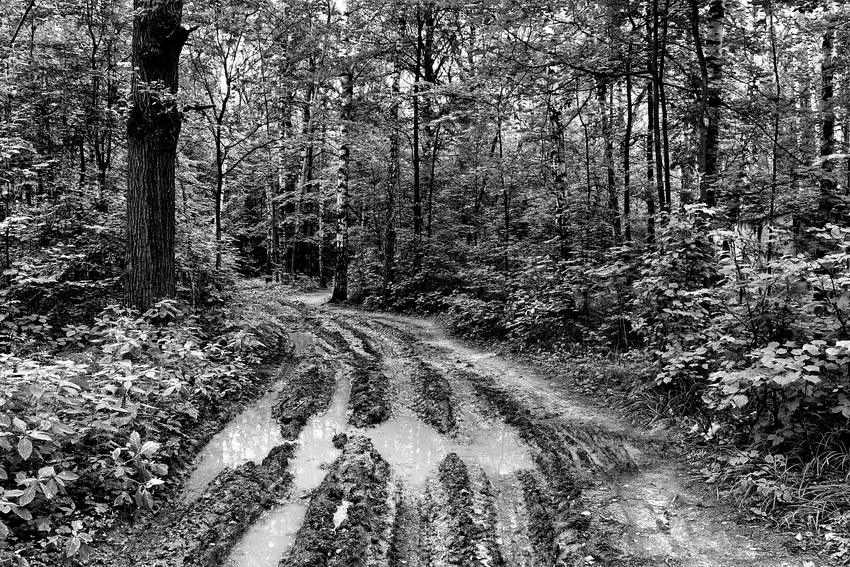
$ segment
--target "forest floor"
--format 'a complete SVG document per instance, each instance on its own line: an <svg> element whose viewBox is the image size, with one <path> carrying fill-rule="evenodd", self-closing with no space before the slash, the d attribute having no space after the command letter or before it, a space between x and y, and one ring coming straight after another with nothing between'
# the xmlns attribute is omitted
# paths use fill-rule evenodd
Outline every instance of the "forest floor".
<svg viewBox="0 0 850 567"><path fill-rule="evenodd" d="M296 330L296 357L286 365L277 384L248 411L248 418L231 422L197 458L197 471L187 479L184 495L99 558L100 565L191 566L359 565L380 566L495 566L548 567L554 565L764 567L829 565L828 561L799 553L794 538L748 521L696 483L682 448L661 432L635 427L613 409L612 400L597 400L575 393L563 376L451 338L434 321L325 305L326 293L300 293L291 299L304 314L302 327Z"/></svg>

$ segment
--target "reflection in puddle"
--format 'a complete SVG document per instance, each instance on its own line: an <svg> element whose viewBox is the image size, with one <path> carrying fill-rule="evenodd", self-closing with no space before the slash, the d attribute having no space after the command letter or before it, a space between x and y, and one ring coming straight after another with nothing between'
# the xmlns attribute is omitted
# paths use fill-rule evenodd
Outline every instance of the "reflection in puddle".
<svg viewBox="0 0 850 567"><path fill-rule="evenodd" d="M514 429L502 423L477 423L478 427L467 442L461 443L446 438L414 416L397 416L377 427L362 433L371 439L377 450L391 465L407 485L422 485L429 474L433 472L448 453L455 452L462 460L477 464L490 474L507 475L519 470L533 467L533 460Z"/></svg>
<svg viewBox="0 0 850 567"><path fill-rule="evenodd" d="M456 452L463 460L480 465L490 475L505 475L533 466L531 456L515 430L501 422L489 422L467 411L461 411L472 430L468 439L457 441L443 436L413 415L398 415L374 428L356 431L370 439L377 450L392 466L403 482L409 486L422 485L428 475L433 474L448 452ZM340 453L332 445L332 436L347 429L346 411L351 385L345 374L337 377L337 388L329 410L323 415L313 417L298 437L299 446L290 465L294 476L291 499L266 513L250 528L231 554L226 567L276 567L291 547L306 514L309 492L318 487L325 475L325 469ZM349 504L345 502L334 513L334 523L337 527L345 519Z"/></svg>
<svg viewBox="0 0 850 567"><path fill-rule="evenodd" d="M198 465L186 483L183 496L186 501L190 501L198 497L212 480L225 468L234 468L250 461L257 463L261 462L275 446L280 445L283 441L278 424L272 417L272 407L283 384L278 382L273 389L253 405L247 408L228 423L223 430L216 434L200 452L196 458ZM289 335L294 345L293 355L301 355L316 340L312 334L296 332Z"/></svg>
<svg viewBox="0 0 850 567"><path fill-rule="evenodd" d="M272 408L278 393L277 388L264 396L255 404L245 410L228 423L223 430L216 434L197 456L198 465L188 480L184 490L184 497L187 502L198 497L212 480L226 467L233 468L250 461L260 463L274 447L283 443L279 426L272 417Z"/></svg>
<svg viewBox="0 0 850 567"><path fill-rule="evenodd" d="M340 453L332 444L333 435L346 429L346 410L350 387L347 377L338 377L338 387L329 409L325 414L314 416L302 430L298 439L298 447L290 465L293 476L292 496L289 501L266 513L250 527L241 541L234 549L226 565L230 567L275 567L292 545L306 513L306 496L321 483L325 475L324 465L331 463Z"/></svg>

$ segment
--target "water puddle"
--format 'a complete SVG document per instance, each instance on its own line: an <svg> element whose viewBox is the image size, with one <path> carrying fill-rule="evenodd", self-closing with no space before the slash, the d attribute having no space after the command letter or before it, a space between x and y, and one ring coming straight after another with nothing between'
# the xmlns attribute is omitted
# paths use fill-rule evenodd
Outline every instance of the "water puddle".
<svg viewBox="0 0 850 567"><path fill-rule="evenodd" d="M479 424L479 428L470 434L470 438L460 442L445 437L413 415L399 415L372 429L363 431L362 434L370 438L377 450L390 464L407 486L422 486L429 475L434 472L448 453L455 452L462 460L478 464L489 474L501 476L534 466L531 456L515 429L501 422Z"/></svg>
<svg viewBox="0 0 850 567"><path fill-rule="evenodd" d="M507 475L519 470L533 467L531 456L515 430L501 422L487 422L476 417L475 428L462 440L449 439L421 421L414 415L401 414L374 428L356 431L372 440L374 447L391 465L402 481L409 487L421 487L449 452L456 452L463 460L480 465L488 474ZM330 407L325 414L312 417L299 436L298 447L291 463L294 480L290 499L264 515L250 527L227 561L226 567L276 567L292 546L306 513L310 491L319 486L326 473L326 468L340 453L332 444L333 435L348 430L346 413L350 390L348 372L340 371L337 377L337 388ZM334 515L334 524L338 527L347 516L349 503L343 502Z"/></svg>
<svg viewBox="0 0 850 567"><path fill-rule="evenodd" d="M189 478L184 489L183 497L186 502L196 499L216 476L226 468L234 468L250 461L260 463L274 447L284 442L279 426L272 416L272 407L283 385L280 381L272 386L272 390L229 422L220 432L215 435L199 453L196 458L198 465ZM302 355L315 341L315 337L308 333L292 333L291 338L295 347L293 355Z"/></svg>
<svg viewBox="0 0 850 567"><path fill-rule="evenodd" d="M184 489L183 498L187 501L195 500L216 476L226 468L234 468L250 461L260 463L274 447L283 443L280 428L272 416L272 407L278 395L280 384L273 389L252 406L246 409L232 420L218 433L213 437L197 456L198 465L189 478Z"/></svg>
<svg viewBox="0 0 850 567"><path fill-rule="evenodd" d="M347 500L343 500L341 504L338 507L333 516L333 521L335 530L339 528L342 523L347 519L348 514L348 510L351 506L351 502Z"/></svg>
<svg viewBox="0 0 850 567"><path fill-rule="evenodd" d="M350 383L347 376L337 376L338 387L328 411L321 415L312 417L298 437L298 447L289 467L294 476L291 497L288 501L264 514L257 522L250 527L241 541L233 550L227 563L227 567L276 567L294 542L296 534L302 523L306 513L309 493L321 483L326 474L325 467L339 455L339 451L332 446L333 435L346 429L346 411L350 388Z"/></svg>

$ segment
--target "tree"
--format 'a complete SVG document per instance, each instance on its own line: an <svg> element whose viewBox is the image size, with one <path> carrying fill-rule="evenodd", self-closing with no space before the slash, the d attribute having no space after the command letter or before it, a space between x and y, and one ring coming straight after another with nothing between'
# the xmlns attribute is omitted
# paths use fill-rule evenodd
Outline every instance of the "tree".
<svg viewBox="0 0 850 567"><path fill-rule="evenodd" d="M159 298L174 296L175 292L175 165L177 145L182 119L175 95L178 89L178 68L181 51L190 32L181 25L182 0L134 0L132 59L135 72L132 81L131 107L127 125L127 152L128 170L127 193L127 278L126 297L129 304L143 311Z"/></svg>
<svg viewBox="0 0 850 567"><path fill-rule="evenodd" d="M723 40L724 36L725 0L711 0L708 16L708 35L706 41L705 67L703 71L705 88L704 141L702 147L703 180L700 191L701 201L710 206L715 206L718 182L718 159L720 136L720 114L722 98ZM701 53L701 46L696 53Z"/></svg>

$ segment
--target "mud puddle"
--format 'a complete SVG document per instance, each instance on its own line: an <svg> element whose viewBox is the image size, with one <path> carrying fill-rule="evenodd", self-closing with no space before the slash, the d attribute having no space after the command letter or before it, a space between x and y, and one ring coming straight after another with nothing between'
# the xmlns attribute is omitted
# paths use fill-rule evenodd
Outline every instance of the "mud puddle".
<svg viewBox="0 0 850 567"><path fill-rule="evenodd" d="M337 388L328 411L323 414L312 417L301 431L297 440L298 446L291 464L290 470L293 476L292 490L288 500L265 514L249 528L242 540L234 549L225 565L229 567L276 567L292 546L306 514L310 492L318 487L326 475L325 467L336 459L341 452L333 446L333 436L346 430L346 415L350 386L349 377L341 372L337 377Z"/></svg>
<svg viewBox="0 0 850 567"><path fill-rule="evenodd" d="M242 412L231 421L218 433L214 436L198 455L197 459L198 465L186 483L183 494L184 501L191 501L199 497L214 478L226 468L233 468L250 461L260 463L274 447L283 443L280 428L272 416L272 408L280 387L279 383L268 393L253 405Z"/></svg>
<svg viewBox="0 0 850 567"><path fill-rule="evenodd" d="M199 453L194 461L198 464L185 484L182 499L186 502L190 502L200 496L213 479L226 468L235 468L247 462L260 463L273 448L284 442L279 426L272 415L272 408L284 382L279 379L272 386L271 390L256 402L244 410L227 424L220 432L215 435ZM291 333L293 345L293 356L300 356L315 343L315 338L311 333Z"/></svg>
<svg viewBox="0 0 850 567"><path fill-rule="evenodd" d="M486 472L498 476L504 476L523 469L533 468L533 461L526 447L514 429L502 423L494 423L477 431L464 443L458 442L441 435L433 428L411 415L402 415L391 419L373 429L362 431L363 435L369 438L378 452L392 465L394 470L407 486L421 486L444 458L450 453L455 453L463 459L480 465Z"/></svg>
<svg viewBox="0 0 850 567"><path fill-rule="evenodd" d="M435 474L441 462L451 453L478 465L490 475L507 476L519 470L534 468L533 460L526 446L515 429L499 421L479 423L480 427L462 439L455 440L440 434L432 427L422 422L414 414L402 413L373 428L359 429L348 425L346 412L351 388L349 371L340 371L330 409L324 414L312 417L299 436L299 446L291 463L291 471L294 476L291 497L280 506L263 515L248 531L242 540L234 549L226 566L231 567L274 567L287 555L305 518L311 491L317 488L326 475L326 468L340 453L333 445L333 435L347 431L356 433L369 439L378 453L388 462L399 479L409 488L419 489L424 486L427 478ZM342 522L347 509L337 510L336 521Z"/></svg>

